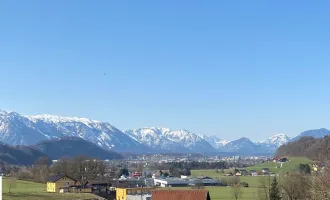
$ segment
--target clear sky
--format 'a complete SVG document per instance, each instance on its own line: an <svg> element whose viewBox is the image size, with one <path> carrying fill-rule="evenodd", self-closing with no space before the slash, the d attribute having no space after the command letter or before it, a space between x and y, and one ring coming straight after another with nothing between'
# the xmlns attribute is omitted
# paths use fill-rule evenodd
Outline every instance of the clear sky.
<svg viewBox="0 0 330 200"><path fill-rule="evenodd" d="M244 136L256 140L261 140L276 133L284 133L294 136L305 130L324 127L330 129L330 1L281 0L269 1L203 1L185 0L93 1L72 0L42 1L20 1L6 0L0 2L0 109L12 110L25 114L49 114L85 117L109 122L120 129L127 129L151 126L187 129L195 133L214 134L226 139L234 139Z"/></svg>

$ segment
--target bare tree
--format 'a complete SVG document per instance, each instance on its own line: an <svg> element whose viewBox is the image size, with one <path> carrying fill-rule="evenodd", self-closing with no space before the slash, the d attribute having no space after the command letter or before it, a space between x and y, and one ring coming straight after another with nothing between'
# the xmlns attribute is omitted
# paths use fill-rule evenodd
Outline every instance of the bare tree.
<svg viewBox="0 0 330 200"><path fill-rule="evenodd" d="M291 173L290 175L281 177L281 180L279 185L283 192L283 199L292 200L308 200L312 199L313 196L311 192L312 184L310 177L299 175L301 174L295 173Z"/></svg>
<svg viewBox="0 0 330 200"><path fill-rule="evenodd" d="M240 184L240 177L238 176L233 176L231 177L226 177L226 181L228 185L232 186L236 186Z"/></svg>
<svg viewBox="0 0 330 200"><path fill-rule="evenodd" d="M10 178L7 182L8 186L8 192L11 193L11 189L17 188L16 187L16 178L12 178L14 177Z"/></svg>
<svg viewBox="0 0 330 200"><path fill-rule="evenodd" d="M195 186L192 188L197 189L204 189L204 185L202 180L201 179L197 179L195 182Z"/></svg>
<svg viewBox="0 0 330 200"><path fill-rule="evenodd" d="M259 178L258 195L260 200L268 200L270 199L270 195L271 181L272 181L270 176L264 176Z"/></svg>
<svg viewBox="0 0 330 200"><path fill-rule="evenodd" d="M50 172L49 165L49 161L48 157L41 157L35 162L32 169L32 173L35 181L41 182L45 182L46 178L48 177Z"/></svg>
<svg viewBox="0 0 330 200"><path fill-rule="evenodd" d="M238 185L234 186L232 186L232 194L235 200L237 200L242 197L243 193L243 191L242 191L240 186Z"/></svg>

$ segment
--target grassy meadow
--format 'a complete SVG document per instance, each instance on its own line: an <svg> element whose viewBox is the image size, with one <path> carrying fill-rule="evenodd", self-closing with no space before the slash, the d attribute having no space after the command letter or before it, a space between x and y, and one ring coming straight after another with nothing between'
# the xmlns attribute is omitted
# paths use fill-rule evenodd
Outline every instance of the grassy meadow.
<svg viewBox="0 0 330 200"><path fill-rule="evenodd" d="M279 168L281 164L272 162L264 163L250 167L246 168L248 170L255 170L259 172L264 168L269 168L271 172L278 173L283 173L296 171L300 163L312 165L312 161L306 158L298 157L293 158L289 158L289 162L283 164L282 168ZM240 179L241 182L247 182L250 186L247 188L241 188L241 195L240 200L257 200L259 195L259 191L258 187L260 184L263 178L267 178L263 176L241 176ZM209 190L212 200L230 200L235 199L233 196L233 189L230 187L205 187ZM228 178L222 173L218 173L214 170L191 170L192 176L208 176L214 178L224 179Z"/></svg>
<svg viewBox="0 0 330 200"><path fill-rule="evenodd" d="M69 200L80 199L78 200L96 198L96 196L91 194L73 194L47 193L46 190L46 184L37 183L26 181L19 180L13 181L7 178L3 179L3 200L46 200L44 199L51 200ZM11 182L12 184L11 192L9 194L9 186Z"/></svg>
<svg viewBox="0 0 330 200"><path fill-rule="evenodd" d="M281 165L282 164L273 162L265 163L253 166L246 168L248 170L255 170L258 172L259 172L263 169L261 168L269 168L271 172L278 173L283 173L296 171L300 163L305 164L310 164L311 167L312 165L312 161L306 158L302 157L296 157L294 158L290 158L288 162L284 163L283 164L281 169L280 167Z"/></svg>

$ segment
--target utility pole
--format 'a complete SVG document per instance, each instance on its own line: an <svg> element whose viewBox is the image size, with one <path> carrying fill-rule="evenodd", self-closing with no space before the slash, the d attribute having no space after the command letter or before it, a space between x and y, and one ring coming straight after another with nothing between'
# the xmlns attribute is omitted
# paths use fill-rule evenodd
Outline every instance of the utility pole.
<svg viewBox="0 0 330 200"><path fill-rule="evenodd" d="M3 178L2 180L3 175L3 172L0 168L0 200L2 200L2 182Z"/></svg>

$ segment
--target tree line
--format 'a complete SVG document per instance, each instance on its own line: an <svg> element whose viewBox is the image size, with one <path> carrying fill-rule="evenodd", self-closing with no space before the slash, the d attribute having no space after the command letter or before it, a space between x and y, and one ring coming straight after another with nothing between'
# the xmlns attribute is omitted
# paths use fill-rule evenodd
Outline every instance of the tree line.
<svg viewBox="0 0 330 200"><path fill-rule="evenodd" d="M279 147L276 153L277 156L293 156L298 157L296 156L303 157L307 157L312 160L320 160L320 156L325 155L321 152L327 149L330 149L330 136L326 136L323 138L303 137L296 141L292 142L290 142Z"/></svg>
<svg viewBox="0 0 330 200"><path fill-rule="evenodd" d="M154 163L150 165L150 168L157 170L163 169L168 170L172 167L175 168L183 169L188 168L192 170L205 169L220 169L239 168L244 168L249 166L243 163L235 162L217 161L219 162L203 162L193 161L187 162L181 161L183 162L179 162L159 163Z"/></svg>
<svg viewBox="0 0 330 200"><path fill-rule="evenodd" d="M32 181L37 182L46 182L48 177L52 175L61 174L66 174L71 177L77 180L81 181L95 179L101 179L106 177L106 171L108 167L104 161L87 157L88 156L79 156L72 158L66 158L66 157L59 159L55 164L51 165L48 157L41 157L31 166L15 166L9 165L5 163L0 163L0 167L5 170L5 174L9 175L12 177L16 177L19 179Z"/></svg>

